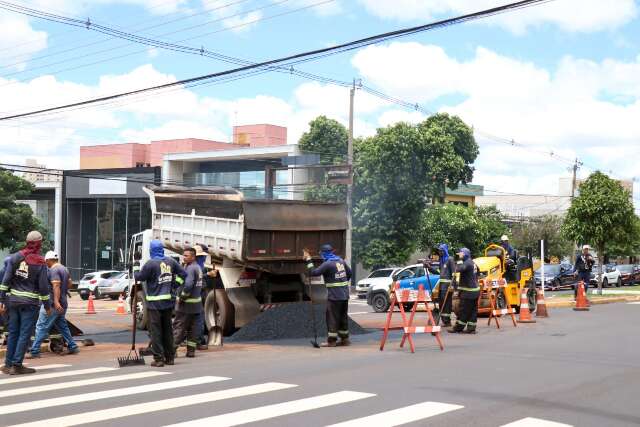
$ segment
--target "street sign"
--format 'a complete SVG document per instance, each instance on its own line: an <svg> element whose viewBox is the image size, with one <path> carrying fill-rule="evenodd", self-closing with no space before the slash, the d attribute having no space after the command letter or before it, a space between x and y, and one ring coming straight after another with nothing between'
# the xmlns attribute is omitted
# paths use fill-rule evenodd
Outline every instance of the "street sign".
<svg viewBox="0 0 640 427"><path fill-rule="evenodd" d="M327 170L327 184L352 184L352 174L351 167L347 165L348 166L336 166L332 167Z"/></svg>

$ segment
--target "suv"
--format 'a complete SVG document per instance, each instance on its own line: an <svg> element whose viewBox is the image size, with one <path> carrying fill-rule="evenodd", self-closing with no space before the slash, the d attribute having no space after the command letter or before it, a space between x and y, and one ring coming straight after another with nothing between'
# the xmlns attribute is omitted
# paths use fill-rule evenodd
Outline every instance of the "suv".
<svg viewBox="0 0 640 427"><path fill-rule="evenodd" d="M398 281L401 288L418 289L420 285L423 285L425 290L432 293L433 289L439 280L439 271L431 266L428 271L428 278L423 264L415 264L396 270L393 275L391 283ZM376 284L375 286L371 286L367 292L367 304L372 306L375 312L387 312L391 304L389 290L390 284L384 285Z"/></svg>
<svg viewBox="0 0 640 427"><path fill-rule="evenodd" d="M545 290L558 290L562 288L573 288L577 280L574 275L573 268L570 264L545 264ZM534 271L534 276L536 287L541 287L541 267Z"/></svg>
<svg viewBox="0 0 640 427"><path fill-rule="evenodd" d="M120 295L128 296L129 287L129 274L126 272L119 272L119 274L111 278L103 280L96 288L95 295L96 293L96 298L101 297L109 297L114 300L118 299Z"/></svg>
<svg viewBox="0 0 640 427"><path fill-rule="evenodd" d="M374 270L371 274L364 279L358 281L355 288L358 298L363 299L367 297L367 293L370 288L380 288L387 289L393 282L393 274L400 270L396 268L384 268L382 269Z"/></svg>
<svg viewBox="0 0 640 427"><path fill-rule="evenodd" d="M101 271L89 273L84 275L79 282L78 286L77 291L80 296L82 300L87 300L92 292L97 299L98 295L96 293L96 288L104 283L106 280L114 278L122 273L119 271L109 270L111 271Z"/></svg>
<svg viewBox="0 0 640 427"><path fill-rule="evenodd" d="M620 272L623 285L633 285L640 282L640 266L631 264L623 264L616 267Z"/></svg>
<svg viewBox="0 0 640 427"><path fill-rule="evenodd" d="M616 264L607 264L603 266L602 281L602 287L614 286L618 287L622 286L622 277L621 273L617 268ZM594 265L592 271L591 286L598 288L598 265Z"/></svg>

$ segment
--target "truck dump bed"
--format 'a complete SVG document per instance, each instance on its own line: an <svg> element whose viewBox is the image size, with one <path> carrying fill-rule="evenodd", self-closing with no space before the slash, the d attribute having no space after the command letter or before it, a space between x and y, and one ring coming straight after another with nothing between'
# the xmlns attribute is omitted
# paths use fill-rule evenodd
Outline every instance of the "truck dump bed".
<svg viewBox="0 0 640 427"><path fill-rule="evenodd" d="M240 192L224 188L150 187L145 188L151 199L153 237L162 240L167 248L177 251L198 244L206 244L211 257L219 259L227 258L239 262L266 266L285 261L301 261L303 247L315 250L322 244L330 243L338 254L344 255L347 214L346 205L337 203L324 203L284 200L245 200Z"/></svg>

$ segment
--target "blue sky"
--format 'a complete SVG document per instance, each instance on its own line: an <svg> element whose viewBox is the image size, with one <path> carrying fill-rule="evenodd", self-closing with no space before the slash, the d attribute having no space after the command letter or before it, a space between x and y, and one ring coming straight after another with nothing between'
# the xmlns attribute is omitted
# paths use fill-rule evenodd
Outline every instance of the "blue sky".
<svg viewBox="0 0 640 427"><path fill-rule="evenodd" d="M299 69L347 81L361 77L366 85L432 110L453 112L481 131L527 144L531 149L513 149L479 136L481 147L475 182L500 191L556 193L558 177L568 175L566 162L543 153L552 151L563 157L584 160L583 176L595 167L613 171L616 177L632 178L637 174L633 159L640 155L640 59L638 1L559 0L479 22L437 30L306 64ZM175 0L28 0L19 3L58 14L77 17L138 34L252 60L278 57L501 4L508 0ZM32 156L54 167L77 168L79 145L114 142L145 142L161 138L195 137L228 140L233 124L268 122L289 127L290 142L298 138L312 118L322 113L346 123L348 91L275 72L222 84L183 89L139 102L122 104L0 125L2 158L17 162ZM233 66L207 58L148 48L88 31L0 11L0 110L6 112L56 104L227 69ZM356 135L371 135L377 128L399 120L418 121L425 117L359 92L356 99Z"/></svg>

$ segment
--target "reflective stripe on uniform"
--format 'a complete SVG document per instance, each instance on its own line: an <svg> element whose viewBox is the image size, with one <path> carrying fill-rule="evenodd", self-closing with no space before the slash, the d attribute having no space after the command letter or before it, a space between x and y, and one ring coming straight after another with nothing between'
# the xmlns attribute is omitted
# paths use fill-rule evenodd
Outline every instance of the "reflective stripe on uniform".
<svg viewBox="0 0 640 427"><path fill-rule="evenodd" d="M478 324L475 322L467 322L467 325L471 326L475 326Z"/></svg>
<svg viewBox="0 0 640 427"><path fill-rule="evenodd" d="M450 318L451 316L451 314L449 313L441 313L441 317L446 318Z"/></svg>
<svg viewBox="0 0 640 427"><path fill-rule="evenodd" d="M480 288L478 287L474 288L458 287L458 290L468 291L469 292L473 292L480 291Z"/></svg>
<svg viewBox="0 0 640 427"><path fill-rule="evenodd" d="M177 276L175 280L177 284L182 285L184 283L184 279L179 276Z"/></svg>
<svg viewBox="0 0 640 427"><path fill-rule="evenodd" d="M39 294L30 292L22 291L20 291L12 289L9 294L20 297L25 297L35 299L41 299L41 297ZM48 295L46 298L48 299Z"/></svg>
<svg viewBox="0 0 640 427"><path fill-rule="evenodd" d="M468 323L464 322L463 322L459 320L458 319L456 323L459 325L465 325Z"/></svg>
<svg viewBox="0 0 640 427"><path fill-rule="evenodd" d="M6 291L10 288L8 286L4 285L0 285L0 291Z"/></svg>
<svg viewBox="0 0 640 427"><path fill-rule="evenodd" d="M337 333L333 332L328 332L328 336L331 337L337 337L338 335Z"/></svg>
<svg viewBox="0 0 640 427"><path fill-rule="evenodd" d="M187 340L186 343L187 346L190 347L197 347L197 343L196 342Z"/></svg>
<svg viewBox="0 0 640 427"><path fill-rule="evenodd" d="M134 272L139 271L140 271L140 266L134 266L132 269Z"/></svg>
<svg viewBox="0 0 640 427"><path fill-rule="evenodd" d="M152 301L169 300L172 298L171 294L164 294L160 295L147 295L146 298L147 301Z"/></svg>
<svg viewBox="0 0 640 427"><path fill-rule="evenodd" d="M188 303L200 303L202 302L201 298L191 298L183 300L183 302Z"/></svg>
<svg viewBox="0 0 640 427"><path fill-rule="evenodd" d="M347 286L350 284L347 282L339 282L335 283L328 283L327 282L326 287L340 287Z"/></svg>
<svg viewBox="0 0 640 427"><path fill-rule="evenodd" d="M51 298L50 297L49 295L44 295L46 296L39 296L39 299L42 301L47 301Z"/></svg>
<svg viewBox="0 0 640 427"><path fill-rule="evenodd" d="M313 269L314 268L314 264L310 262L310 263L307 264L307 268L309 269Z"/></svg>

